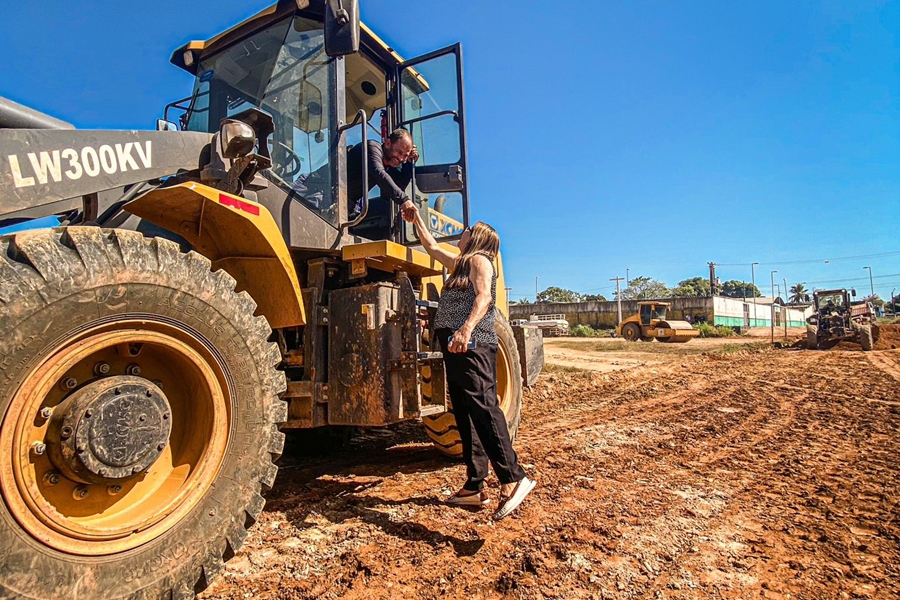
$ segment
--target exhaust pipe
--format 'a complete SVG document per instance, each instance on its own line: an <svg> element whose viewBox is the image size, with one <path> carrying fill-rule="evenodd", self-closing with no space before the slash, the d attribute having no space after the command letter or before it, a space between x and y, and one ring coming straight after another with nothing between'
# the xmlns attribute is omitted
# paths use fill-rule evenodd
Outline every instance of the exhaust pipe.
<svg viewBox="0 0 900 600"><path fill-rule="evenodd" d="M75 129L74 125L12 101L6 98L0 97L0 129Z"/></svg>

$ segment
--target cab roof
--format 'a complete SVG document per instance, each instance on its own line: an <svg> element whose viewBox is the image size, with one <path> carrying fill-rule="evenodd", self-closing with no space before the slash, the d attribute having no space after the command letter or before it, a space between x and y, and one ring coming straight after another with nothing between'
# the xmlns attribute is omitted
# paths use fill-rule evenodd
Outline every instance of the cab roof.
<svg viewBox="0 0 900 600"><path fill-rule="evenodd" d="M172 64L196 76L200 61L207 56L227 47L254 32L293 13L297 8L297 0L279 0L276 4L272 5L229 29L205 41L191 41L175 50L170 60ZM360 42L376 54L379 59L387 63L400 64L405 60L362 22L360 28ZM303 12L321 20L324 14L324 0L309 0ZM185 56L188 50L193 56L193 62L189 65L185 63Z"/></svg>

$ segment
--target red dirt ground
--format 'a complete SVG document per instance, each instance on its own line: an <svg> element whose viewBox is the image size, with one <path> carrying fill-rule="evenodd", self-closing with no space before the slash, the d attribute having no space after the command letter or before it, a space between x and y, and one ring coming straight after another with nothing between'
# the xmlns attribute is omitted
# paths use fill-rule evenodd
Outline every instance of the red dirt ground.
<svg viewBox="0 0 900 600"><path fill-rule="evenodd" d="M846 343L828 352L710 344L681 352L658 352L658 343L637 345L627 352L636 363L611 372L550 366L526 395L517 451L539 486L513 517L493 524L489 511L471 512L440 503L463 481L464 468L432 451L416 423L368 433L337 451L304 451L296 440L288 447L266 508L243 548L201 598L239 599L518 598L824 599L900 597L900 350L900 326L883 327L878 351L867 353ZM562 348L576 359L614 360L586 343L585 350Z"/></svg>

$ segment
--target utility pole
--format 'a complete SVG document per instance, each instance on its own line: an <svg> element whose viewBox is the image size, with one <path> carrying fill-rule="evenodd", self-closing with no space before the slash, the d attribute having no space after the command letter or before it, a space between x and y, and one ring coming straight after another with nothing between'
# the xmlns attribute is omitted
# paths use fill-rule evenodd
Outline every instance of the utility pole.
<svg viewBox="0 0 900 600"><path fill-rule="evenodd" d="M772 299L771 323L771 342L774 343L774 335L775 313L775 291L774 274L778 272L777 270L773 270L770 272L771 284L771 289L773 300Z"/></svg>
<svg viewBox="0 0 900 600"><path fill-rule="evenodd" d="M788 317L787 308L783 308L784 324L784 337L787 341L788 333ZM786 278L783 278L784 288L784 293L787 300L789 303L789 293L786 281Z"/></svg>
<svg viewBox="0 0 900 600"><path fill-rule="evenodd" d="M507 306L508 307L509 307L510 301L510 293L512 288L510 287L505 287Z"/></svg>
<svg viewBox="0 0 900 600"><path fill-rule="evenodd" d="M755 274L754 267L760 263L754 261L751 265L752 294L753 300L753 309L752 322L750 326L751 328L755 325L756 319L756 297Z"/></svg>
<svg viewBox="0 0 900 600"><path fill-rule="evenodd" d="M873 301L875 295L873 282L872 271L871 267L867 266L862 268L869 270L870 285L871 295L870 297Z"/></svg>
<svg viewBox="0 0 900 600"><path fill-rule="evenodd" d="M717 296L716 273L715 268L716 264L713 262L708 262L709 269L710 275L710 282L711 296Z"/></svg>
<svg viewBox="0 0 900 600"><path fill-rule="evenodd" d="M615 281L616 285L617 307L617 326L621 323L622 319L622 307L621 303L620 282L624 279L620 277L614 278L609 281Z"/></svg>
<svg viewBox="0 0 900 600"><path fill-rule="evenodd" d="M626 284L626 288L630 286L629 278L630 272L630 268L626 268L626 279L625 277Z"/></svg>
<svg viewBox="0 0 900 600"><path fill-rule="evenodd" d="M537 295L538 297L538 284L539 276L536 276L535 279L535 302L536 304L538 300Z"/></svg>

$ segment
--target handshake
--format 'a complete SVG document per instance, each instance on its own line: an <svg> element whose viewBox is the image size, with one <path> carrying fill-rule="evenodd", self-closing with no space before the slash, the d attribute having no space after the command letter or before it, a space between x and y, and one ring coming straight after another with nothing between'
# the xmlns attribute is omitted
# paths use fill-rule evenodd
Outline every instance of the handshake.
<svg viewBox="0 0 900 600"><path fill-rule="evenodd" d="M415 222L418 216L418 210L412 200L407 199L400 207L401 214L403 219L408 222L413 223Z"/></svg>

